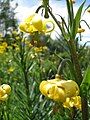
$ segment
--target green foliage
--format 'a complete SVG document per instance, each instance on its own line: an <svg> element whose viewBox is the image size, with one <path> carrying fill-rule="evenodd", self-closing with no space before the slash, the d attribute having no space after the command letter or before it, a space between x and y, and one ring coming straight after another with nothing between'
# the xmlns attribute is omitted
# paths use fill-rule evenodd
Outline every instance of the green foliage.
<svg viewBox="0 0 90 120"><path fill-rule="evenodd" d="M37 32L35 35L36 36L32 35L25 36L25 34L21 32L20 33L17 29L17 24L14 19L12 20L10 16L9 17L9 13L11 14L9 3L10 2L9 0L1 2L3 3L0 17L4 24L6 25L4 29L7 31L9 27L15 27L16 27L16 28L11 31L4 36L0 37L0 46L2 49L2 43L7 44L6 47L3 44L4 50L0 49L0 84L8 84L10 85L12 90L7 101L1 102L0 100L0 120L54 120L69 120L74 116L74 120L81 120L81 111L77 109L78 110L74 111L73 108L69 109L65 108L63 108L62 104L54 102L54 101L47 98L42 95L39 90L39 86L41 82L41 81L46 80L52 79L54 78L57 71L59 65L64 59L68 59L61 73L62 78L68 80L70 79L75 80L75 69L74 62L72 59L70 48L70 45L68 44L68 40L71 34L71 36L74 40L75 47L78 54L78 58L80 63L82 74L85 73L81 86L82 91L84 91L83 89L87 90L88 106L90 112L90 86L89 88L90 82L90 65L87 69L88 64L90 60L90 48L85 46L87 45L86 44L83 46L79 44L79 39L82 40L78 35L76 39L76 33L79 26L82 11L85 1L82 4L79 8L74 19L74 16L73 11L72 4L69 3L69 0L66 1L67 3L68 12L69 16L69 21L70 25L68 26L65 21L60 15L60 17L63 23L61 27L64 34L59 35L59 37L55 39L57 40L52 40L49 35L47 35L41 34ZM35 44L33 40L37 40ZM4 4L8 6L8 7L4 6L3 7ZM15 26L12 25L13 21Z"/></svg>
<svg viewBox="0 0 90 120"><path fill-rule="evenodd" d="M80 22L82 11L83 8L86 1L87 0L85 0L79 8L74 19L73 20L73 24L71 30L72 28L71 32L72 30L72 39L75 39L75 37L77 33L78 27L79 29Z"/></svg>
<svg viewBox="0 0 90 120"><path fill-rule="evenodd" d="M88 65L88 67L85 72L84 77L81 85L82 87L82 84L86 84L90 86L90 65Z"/></svg>

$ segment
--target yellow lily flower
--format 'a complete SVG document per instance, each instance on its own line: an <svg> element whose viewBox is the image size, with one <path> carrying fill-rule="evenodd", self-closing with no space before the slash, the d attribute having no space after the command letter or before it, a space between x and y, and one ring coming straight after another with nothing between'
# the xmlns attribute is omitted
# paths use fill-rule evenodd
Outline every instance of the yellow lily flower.
<svg viewBox="0 0 90 120"><path fill-rule="evenodd" d="M4 84L0 86L0 101L5 101L9 98L8 97L9 92L10 94L11 88L9 85L5 84Z"/></svg>
<svg viewBox="0 0 90 120"><path fill-rule="evenodd" d="M32 33L36 32L36 31L45 33L50 32L55 28L53 27L55 27L53 22L50 20L42 20L41 16L40 16L36 13L32 15L25 19L25 21L19 25L20 30L24 32L32 34ZM47 28L47 24L52 24L52 27L51 28Z"/></svg>
<svg viewBox="0 0 90 120"><path fill-rule="evenodd" d="M44 81L42 81L39 87L40 90L42 94L51 99L55 100L56 101L65 102L67 97L71 98L72 97L77 96L79 93L79 88L76 82L72 80L67 80L69 81L63 80L62 81L59 75L56 75L55 79Z"/></svg>
<svg viewBox="0 0 90 120"><path fill-rule="evenodd" d="M1 89L5 90L5 91L8 95L11 91L11 87L7 84L4 84L0 86L3 88Z"/></svg>

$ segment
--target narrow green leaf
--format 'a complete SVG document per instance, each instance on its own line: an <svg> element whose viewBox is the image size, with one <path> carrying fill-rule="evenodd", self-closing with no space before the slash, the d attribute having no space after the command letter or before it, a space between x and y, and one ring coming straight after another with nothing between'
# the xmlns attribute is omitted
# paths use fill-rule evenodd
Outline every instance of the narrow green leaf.
<svg viewBox="0 0 90 120"><path fill-rule="evenodd" d="M71 27L73 23L73 16L74 18L73 5L68 1L70 0L66 0L67 7L68 15L68 21L71 29Z"/></svg>
<svg viewBox="0 0 90 120"><path fill-rule="evenodd" d="M85 73L84 78L82 82L83 85L84 83L90 85L90 65L89 65Z"/></svg>
<svg viewBox="0 0 90 120"><path fill-rule="evenodd" d="M71 28L72 36L73 40L74 39L77 33L78 28L80 23L81 16L83 7L86 1L86 0L81 4L81 5L78 10L74 19L72 29Z"/></svg>

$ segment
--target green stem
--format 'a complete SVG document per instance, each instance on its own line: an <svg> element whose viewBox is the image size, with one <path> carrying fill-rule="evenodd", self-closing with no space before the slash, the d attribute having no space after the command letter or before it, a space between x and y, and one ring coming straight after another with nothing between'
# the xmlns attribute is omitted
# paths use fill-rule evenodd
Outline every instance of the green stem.
<svg viewBox="0 0 90 120"><path fill-rule="evenodd" d="M80 87L80 85L83 79L81 70L79 61L78 56L76 49L76 47L74 41L75 40L70 40L66 42L68 43L71 55L71 60L74 66L75 73L75 77L76 81ZM82 95L81 94L81 98L82 110L82 120L89 120L88 115L88 108L87 97L85 97ZM64 36L62 29L60 25L55 17L49 9L49 12L52 17L60 29L63 36Z"/></svg>
<svg viewBox="0 0 90 120"><path fill-rule="evenodd" d="M81 70L79 61L78 57L78 53L77 53L75 44L74 40L70 39L69 42L67 39L67 41L71 55L71 60L74 66L75 76L76 81L80 87L80 85L83 79ZM88 115L88 109L87 96L86 96L82 94L81 93L81 97L82 111L82 120L89 120ZM50 10L49 8L48 11L52 17L53 19L54 20L61 31L63 37L65 38L65 36L63 32L62 28L58 21ZM72 24L71 25L72 27Z"/></svg>
<svg viewBox="0 0 90 120"><path fill-rule="evenodd" d="M69 43L69 47L71 55L71 59L74 65L75 69L76 77L76 82L78 83L79 87L83 79L82 75L79 61L78 56L76 49L76 48L75 44L73 40L69 40L68 43ZM81 99L82 113L82 120L89 120L88 115L88 108L87 95L83 95L81 90Z"/></svg>
<svg viewBox="0 0 90 120"><path fill-rule="evenodd" d="M80 92L82 93L80 93L81 95L82 109L82 116L83 120L89 120L88 106L87 95L87 88L86 87L88 86L84 85L81 87L80 86L81 90Z"/></svg>
<svg viewBox="0 0 90 120"><path fill-rule="evenodd" d="M42 5L38 7L35 13L38 13L40 9L44 7L43 5Z"/></svg>
<svg viewBox="0 0 90 120"><path fill-rule="evenodd" d="M71 61L68 59L63 59L60 64L57 71L58 76L60 74L61 76L64 66L65 68L66 63Z"/></svg>
<svg viewBox="0 0 90 120"><path fill-rule="evenodd" d="M63 37L64 35L62 28L60 24L57 20L55 16L53 14L49 8L48 11L49 12L51 16L54 20L61 31L62 35Z"/></svg>
<svg viewBox="0 0 90 120"><path fill-rule="evenodd" d="M22 44L20 44L20 50L22 51L20 52L21 64L22 65L22 71L24 76L24 84L25 84L26 96L27 96L27 103L29 107L31 102L30 102L29 81L28 81L28 75L27 74L28 72L27 72L27 68L26 68L26 61L25 61L25 56L24 55L25 54L25 46L22 45ZM25 41L24 41L25 44ZM22 42L21 43L22 43Z"/></svg>
<svg viewBox="0 0 90 120"><path fill-rule="evenodd" d="M24 83L25 81L25 86L27 98L27 102L30 107L30 99L29 95L30 97L29 87L29 83L26 71L24 69L23 73L24 71L24 81L25 79Z"/></svg>
<svg viewBox="0 0 90 120"><path fill-rule="evenodd" d="M75 40L69 40L68 43L71 55L71 60L74 65L75 73L75 77L76 81L80 87L80 85L83 79L80 66L78 58L78 55L76 51L76 47L74 41Z"/></svg>

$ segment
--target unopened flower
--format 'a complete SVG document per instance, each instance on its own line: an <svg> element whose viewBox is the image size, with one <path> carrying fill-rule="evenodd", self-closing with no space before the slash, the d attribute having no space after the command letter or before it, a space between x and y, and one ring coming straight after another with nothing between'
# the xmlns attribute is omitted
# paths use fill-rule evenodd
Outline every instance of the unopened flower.
<svg viewBox="0 0 90 120"><path fill-rule="evenodd" d="M81 33L85 31L86 30L82 28L78 28L77 33Z"/></svg>

